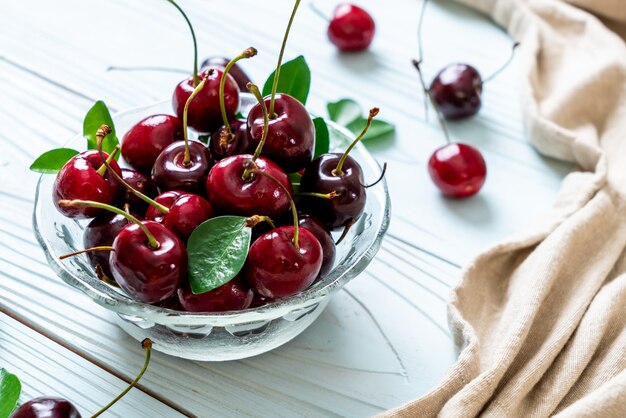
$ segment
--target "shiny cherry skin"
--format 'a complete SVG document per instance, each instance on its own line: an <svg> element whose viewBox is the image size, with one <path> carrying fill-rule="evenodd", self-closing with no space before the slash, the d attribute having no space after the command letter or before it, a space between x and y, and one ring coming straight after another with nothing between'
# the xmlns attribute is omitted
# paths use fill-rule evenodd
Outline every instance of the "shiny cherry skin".
<svg viewBox="0 0 626 418"><path fill-rule="evenodd" d="M174 295L156 304L156 306L167 309L169 309L177 311L184 311L184 309L180 303L177 293L174 294Z"/></svg>
<svg viewBox="0 0 626 418"><path fill-rule="evenodd" d="M287 211L290 207L289 198L273 180L260 174L254 175L252 179L247 181L242 179L245 167L252 159L252 154L243 154L228 157L218 162L211 170L207 178L206 188L209 200L218 213L245 216L251 216L257 214L272 217L279 216ZM291 183L287 175L278 165L263 157L259 157L256 161L257 168L276 178L291 194L293 193Z"/></svg>
<svg viewBox="0 0 626 418"><path fill-rule="evenodd" d="M459 119L471 116L477 113L481 106L482 80L478 71L472 66L465 64L452 64L441 70L434 79L430 87L430 93L443 115L448 119Z"/></svg>
<svg viewBox="0 0 626 418"><path fill-rule="evenodd" d="M265 297L275 299L293 295L307 288L314 282L320 271L323 257L321 245L315 236L305 228L299 228L299 249L293 245L294 226L283 226L275 229L263 235L251 245L244 269L244 276L254 291L258 294Z"/></svg>
<svg viewBox="0 0 626 418"><path fill-rule="evenodd" d="M343 177L333 174L342 155L338 153L331 153L322 155L314 160L306 169L301 179L300 192L328 194L334 191L339 195L334 198L328 199L313 197L305 197L302 202L307 213L313 214L331 229L342 227L355 220L362 214L366 201L366 191L363 185L364 179L360 165L348 155L342 167Z"/></svg>
<svg viewBox="0 0 626 418"><path fill-rule="evenodd" d="M10 415L10 418L81 418L81 415L73 404L63 398L55 397L38 397L23 404Z"/></svg>
<svg viewBox="0 0 626 418"><path fill-rule="evenodd" d="M311 160L314 152L315 134L315 129L311 118L305 107L296 99L286 94L275 94L275 118L270 118L267 137L261 154L276 163L288 173L296 172L304 168ZM260 104L256 104L250 111L247 119L249 128L251 145L252 149L256 148L261 138L264 125L263 113ZM270 98L265 97L265 104L269 110Z"/></svg>
<svg viewBox="0 0 626 418"><path fill-rule="evenodd" d="M222 119L219 98L219 88L223 72L218 69L206 69L198 74L200 80L208 76L207 81L202 89L195 97L189 106L188 113L188 125L200 132L212 132L222 125ZM189 77L178 84L175 89L173 96L173 108L181 121L183 118L183 112L186 102L194 90L193 77ZM229 120L233 119L239 106L239 88L231 75L227 74L227 80L225 84L224 96L226 112Z"/></svg>
<svg viewBox="0 0 626 418"><path fill-rule="evenodd" d="M375 24L373 19L369 13L360 7L350 4L340 4L335 10L327 32L329 40L342 51L347 52L361 51L367 49L372 42L375 32Z"/></svg>
<svg viewBox="0 0 626 418"><path fill-rule="evenodd" d="M223 126L212 134L209 140L209 146L212 155L215 161L234 155L247 153L250 146L250 140L247 122L243 120L236 119L230 122L230 128L233 135L234 135L226 145L222 144L222 133L225 129Z"/></svg>
<svg viewBox="0 0 626 418"><path fill-rule="evenodd" d="M206 178L214 162L209 149L203 143L196 141L188 141L189 149L191 158L189 167L184 165L184 156L185 148L184 141L180 141L172 144L163 150L156 160L152 170L152 179L160 193L171 190L180 190L202 195L205 195L205 186Z"/></svg>
<svg viewBox="0 0 626 418"><path fill-rule="evenodd" d="M187 277L187 252L184 244L175 234L159 223L152 221L142 221L160 244L159 248L154 250L150 248L145 234L137 224L130 224L121 230L114 241L112 246L114 250L110 254L110 264L113 277L122 288L131 296L141 302L153 304L163 301L173 295Z"/></svg>
<svg viewBox="0 0 626 418"><path fill-rule="evenodd" d="M486 179L487 170L485 161L480 152L475 148L469 145L461 143L450 143L436 150L429 159L428 166L429 173L433 181L443 194L450 197L459 198L463 198L471 196L477 193L483 185Z"/></svg>
<svg viewBox="0 0 626 418"><path fill-rule="evenodd" d="M335 260L336 254L336 245L330 233L323 224L323 223L313 216L299 212L299 226L305 228L315 236L320 243L322 250L323 257L320 271L318 275L318 279L324 276L331 270Z"/></svg>
<svg viewBox="0 0 626 418"><path fill-rule="evenodd" d="M167 146L176 141L183 139L183 126L181 120L175 116L162 114L157 114L145 118L132 127L123 137L121 151L122 155L127 163L136 170L144 174L150 174L153 165L158 156Z"/></svg>
<svg viewBox="0 0 626 418"><path fill-rule="evenodd" d="M102 160L97 150L89 150L80 153L69 160L61 169L57 175L53 187L53 201L58 210L66 216L79 219L92 218L103 212L102 209L88 207L80 208L59 206L58 201L64 199L71 200L75 199L90 200L108 204L114 204L122 190L122 186L108 170L102 176L96 171L102 166ZM121 176L121 171L116 161L111 161L110 166ZM105 159L109 156L104 152Z"/></svg>
<svg viewBox="0 0 626 418"><path fill-rule="evenodd" d="M185 311L194 312L218 312L240 310L247 309L251 305L254 295L247 283L238 276L216 289L200 294L194 294L189 286L185 286L177 291L180 303Z"/></svg>
<svg viewBox="0 0 626 418"><path fill-rule="evenodd" d="M129 169L122 168L122 177L131 187L149 197L153 198L157 195L156 187L153 182L152 179L137 171ZM120 197L120 206L127 204L129 204L131 210L140 213L144 213L147 208L148 204L127 189L125 188Z"/></svg>
<svg viewBox="0 0 626 418"><path fill-rule="evenodd" d="M202 223L215 215L214 211L210 203L205 199L197 195L191 193L180 191L169 191L163 193L155 198L156 202L168 208L170 213L164 214L153 206L149 207L146 213L146 220L152 220L160 223L173 232L185 243L195 228Z"/></svg>
<svg viewBox="0 0 626 418"><path fill-rule="evenodd" d="M241 91L247 91L247 83L251 82L250 78L241 68L236 62L230 69L228 74L232 76ZM212 67L217 69L224 70L230 60L224 57L214 56L216 57L209 57L202 63L201 68L203 69Z"/></svg>

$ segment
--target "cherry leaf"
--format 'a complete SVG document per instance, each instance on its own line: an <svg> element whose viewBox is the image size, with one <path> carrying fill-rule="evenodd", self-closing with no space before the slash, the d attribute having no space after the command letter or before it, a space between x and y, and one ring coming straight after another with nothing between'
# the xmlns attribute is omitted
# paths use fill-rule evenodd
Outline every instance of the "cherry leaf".
<svg viewBox="0 0 626 418"><path fill-rule="evenodd" d="M314 159L321 155L329 152L330 143L328 126L322 117L315 117L313 121L315 128L315 144Z"/></svg>
<svg viewBox="0 0 626 418"><path fill-rule="evenodd" d="M374 119L368 131L362 139L362 141L369 141L381 138L388 135L395 133L395 127L390 123L382 120ZM357 135L362 131L367 122L367 118L360 117L348 125L346 127L352 132Z"/></svg>
<svg viewBox="0 0 626 418"><path fill-rule="evenodd" d="M103 101L97 101L87 113L83 123L83 135L86 139L88 149L97 149L97 145L96 134L99 127L104 124L112 128L112 132L103 140L103 150L108 153L111 153L119 142L115 132L113 121L108 108Z"/></svg>
<svg viewBox="0 0 626 418"><path fill-rule="evenodd" d="M281 65L277 90L278 93L285 93L295 98L305 105L308 97L311 81L311 73L305 59L302 55ZM275 70L269 77L265 83L263 89L263 96L271 95L275 74Z"/></svg>
<svg viewBox="0 0 626 418"><path fill-rule="evenodd" d="M21 384L18 378L14 375L2 368L0 371L0 418L7 418L13 411L16 407L21 391Z"/></svg>
<svg viewBox="0 0 626 418"><path fill-rule="evenodd" d="M297 195L299 193L302 175L301 174L296 172L297 173L292 173L288 174L289 179L291 183L293 192L293 195Z"/></svg>
<svg viewBox="0 0 626 418"><path fill-rule="evenodd" d="M73 157L80 153L74 149L64 148L58 148L46 152L41 155L31 164L30 169L32 171L47 174L55 174Z"/></svg>
<svg viewBox="0 0 626 418"><path fill-rule="evenodd" d="M327 103L327 110L331 120L343 126L347 126L358 119L362 117L362 110L358 103L351 99L342 99L336 102Z"/></svg>
<svg viewBox="0 0 626 418"><path fill-rule="evenodd" d="M220 216L205 221L195 229L189 238L187 245L189 264L189 278L192 292L197 295L214 289L232 280L241 271L247 256L251 239L251 229L246 224L247 217L233 216Z"/></svg>

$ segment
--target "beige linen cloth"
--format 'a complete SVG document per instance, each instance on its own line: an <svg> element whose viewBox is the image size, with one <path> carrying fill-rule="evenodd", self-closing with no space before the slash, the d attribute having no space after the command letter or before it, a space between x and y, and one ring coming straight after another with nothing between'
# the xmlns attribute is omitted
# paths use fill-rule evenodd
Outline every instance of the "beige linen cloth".
<svg viewBox="0 0 626 418"><path fill-rule="evenodd" d="M536 224L480 255L466 268L461 283L453 292L449 306L449 319L460 354L458 361L434 390L421 398L381 415L385 417L546 417L626 417L626 48L624 40L612 32L626 22L626 0L570 0L570 5L561 0L459 0L488 14L522 44L523 106L528 136L542 154L578 163L581 171L567 175L552 211ZM603 24L596 16L613 21Z"/></svg>

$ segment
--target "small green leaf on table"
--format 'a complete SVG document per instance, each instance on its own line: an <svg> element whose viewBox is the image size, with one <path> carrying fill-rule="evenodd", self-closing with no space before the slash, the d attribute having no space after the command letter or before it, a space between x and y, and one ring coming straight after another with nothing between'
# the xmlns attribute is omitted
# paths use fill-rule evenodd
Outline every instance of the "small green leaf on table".
<svg viewBox="0 0 626 418"><path fill-rule="evenodd" d="M315 142L314 159L321 155L329 152L330 143L328 126L322 117L315 117L313 121L315 128Z"/></svg>
<svg viewBox="0 0 626 418"><path fill-rule="evenodd" d="M311 81L311 73L307 63L303 55L298 57L281 65L277 90L278 93L285 93L295 98L305 105L308 97ZM269 77L265 83L263 89L263 95L266 96L271 94L273 84L275 75L275 70Z"/></svg>
<svg viewBox="0 0 626 418"><path fill-rule="evenodd" d="M56 173L73 157L79 153L78 151L67 148L58 148L46 152L41 155L34 161L30 167L31 171L47 174L52 174Z"/></svg>
<svg viewBox="0 0 626 418"><path fill-rule="evenodd" d="M17 405L21 391L21 384L18 378L14 375L2 368L0 371L0 418L8 418Z"/></svg>
<svg viewBox="0 0 626 418"><path fill-rule="evenodd" d="M336 102L332 102L327 104L328 113L331 120L343 126L348 126L349 124L362 117L362 110L358 103L351 99L342 99Z"/></svg>
<svg viewBox="0 0 626 418"><path fill-rule="evenodd" d="M83 123L83 134L87 141L87 145L88 149L97 149L97 145L96 134L99 127L104 124L112 128L112 132L103 140L103 150L108 153L111 153L119 143L115 132L115 128L109 110L103 101L97 101L87 113Z"/></svg>
<svg viewBox="0 0 626 418"><path fill-rule="evenodd" d="M388 122L382 120L374 119L369 129L365 135L362 139L362 141L365 141L377 139L389 134L393 133L395 131L395 127ZM367 119L361 117L346 126L350 131L357 135L361 132L367 123Z"/></svg>
<svg viewBox="0 0 626 418"><path fill-rule="evenodd" d="M241 270L245 262L249 249L251 237L251 229L246 224L247 217L233 216L220 216L206 221L195 229L188 240L187 247L189 262L189 276L192 292L197 295L215 289L233 279Z"/></svg>

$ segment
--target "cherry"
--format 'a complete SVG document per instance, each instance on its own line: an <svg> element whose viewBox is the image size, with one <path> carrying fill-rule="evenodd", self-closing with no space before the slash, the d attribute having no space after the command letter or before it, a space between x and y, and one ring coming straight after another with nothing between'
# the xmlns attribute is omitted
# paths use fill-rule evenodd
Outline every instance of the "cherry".
<svg viewBox="0 0 626 418"><path fill-rule="evenodd" d="M123 168L121 171L122 177L126 183L127 183L134 189L151 198L156 197L156 188L151 178L147 177L140 172ZM121 194L121 201L122 205L127 203L134 212L144 213L147 207L147 203L128 190Z"/></svg>
<svg viewBox="0 0 626 418"><path fill-rule="evenodd" d="M185 310L191 312L217 312L247 309L251 305L254 295L252 291L246 283L240 277L236 277L216 289L200 294L194 294L189 286L186 285L177 292L180 303Z"/></svg>
<svg viewBox="0 0 626 418"><path fill-rule="evenodd" d="M139 122L130 129L123 137L121 150L124 158L129 165L138 171L145 174L150 174L155 161L162 150L172 143L183 139L183 128L181 120L174 116L162 114L147 117Z"/></svg>
<svg viewBox="0 0 626 418"><path fill-rule="evenodd" d="M90 207L62 207L56 204L59 200L68 199L87 199L109 204L114 203L121 191L121 186L112 174L106 170L102 163L99 153L95 150L89 150L80 153L69 160L58 173L53 186L53 201L58 210L66 216L73 218L91 218L103 212L101 209ZM117 173L122 174L116 161L106 153L104 158L111 159L111 167Z"/></svg>
<svg viewBox="0 0 626 418"><path fill-rule="evenodd" d="M81 415L73 404L67 400L59 397L38 397L23 404L10 415L10 418L81 418Z"/></svg>
<svg viewBox="0 0 626 418"><path fill-rule="evenodd" d="M196 227L208 219L214 216L214 212L210 203L203 198L197 195L180 191L168 191L155 198L155 202L167 208L168 212L164 213L154 206L150 206L146 213L146 219L155 221L160 223L173 232L185 243L193 231Z"/></svg>
<svg viewBox="0 0 626 418"><path fill-rule="evenodd" d="M320 271L317 278L324 276L332 269L336 255L336 245L329 231L325 227L322 222L313 216L303 213L299 213L299 226L306 229L314 235L321 244L323 257Z"/></svg>
<svg viewBox="0 0 626 418"><path fill-rule="evenodd" d="M308 213L313 213L330 228L334 228L351 225L363 212L366 201L366 193L363 174L360 166L353 158L348 155L352 149L363 137L371 125L373 119L379 112L378 107L370 110L368 122L360 135L353 141L343 154L334 153L324 154L315 159L306 169L301 179L300 190L304 198L304 203Z"/></svg>
<svg viewBox="0 0 626 418"><path fill-rule="evenodd" d="M184 309L180 303L177 293L174 294L174 295L157 304L156 305L162 308L169 309L177 311L184 311Z"/></svg>
<svg viewBox="0 0 626 418"><path fill-rule="evenodd" d="M342 51L347 52L361 51L367 49L373 40L375 32L375 24L373 19L369 13L358 6L346 3L338 6L335 10L327 32L329 40Z"/></svg>
<svg viewBox="0 0 626 418"><path fill-rule="evenodd" d="M432 97L445 117L449 119L458 119L471 116L477 113L481 106L481 98L483 82L479 73L475 68L470 65L464 64L453 64L446 67L439 72L432 82L429 89Z"/></svg>
<svg viewBox="0 0 626 418"><path fill-rule="evenodd" d="M232 76L241 91L245 90L247 83L251 82L250 78L241 68L238 64L234 64L230 70L229 74ZM207 58L202 64L201 67L203 69L210 68L225 69L228 64L230 60L223 57L215 56Z"/></svg>

